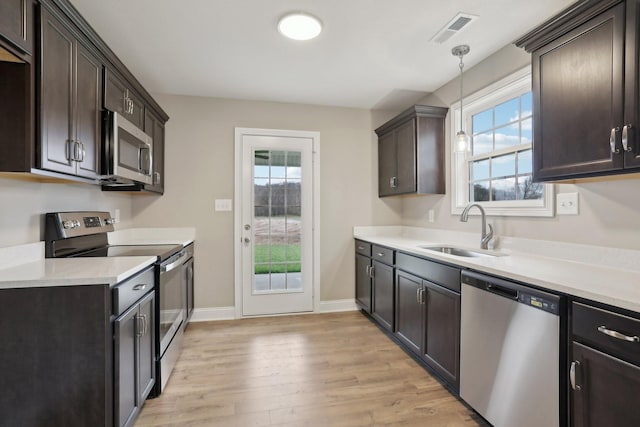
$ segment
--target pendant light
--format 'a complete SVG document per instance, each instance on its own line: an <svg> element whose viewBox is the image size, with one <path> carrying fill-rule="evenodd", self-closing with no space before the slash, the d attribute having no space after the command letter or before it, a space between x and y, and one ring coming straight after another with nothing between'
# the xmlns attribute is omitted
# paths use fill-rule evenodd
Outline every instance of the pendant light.
<svg viewBox="0 0 640 427"><path fill-rule="evenodd" d="M460 80L460 128L456 135L455 146L455 152L465 152L469 150L469 139L463 129L463 118L464 120L463 111L463 71L464 65L462 57L470 52L470 47L467 45L460 45L452 48L452 54L459 58Z"/></svg>

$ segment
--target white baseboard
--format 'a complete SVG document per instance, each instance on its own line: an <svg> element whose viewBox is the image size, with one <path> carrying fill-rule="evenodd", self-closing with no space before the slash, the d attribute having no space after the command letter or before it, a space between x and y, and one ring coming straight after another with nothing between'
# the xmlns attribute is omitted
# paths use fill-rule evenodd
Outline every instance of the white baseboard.
<svg viewBox="0 0 640 427"><path fill-rule="evenodd" d="M228 307L222 307L200 308L195 308L190 321L193 322L211 321L224 320L231 320L235 319L235 308L232 306Z"/></svg>
<svg viewBox="0 0 640 427"><path fill-rule="evenodd" d="M344 299L342 300L320 301L319 306L319 312L322 313L335 312L350 311L354 311L359 310L357 306L354 299Z"/></svg>
<svg viewBox="0 0 640 427"><path fill-rule="evenodd" d="M193 322L215 321L222 320L231 320L235 319L235 308L231 306L228 307L195 308L190 321ZM358 310L354 299L345 299L343 300L321 301L320 300L318 313L340 312L347 311L354 311Z"/></svg>

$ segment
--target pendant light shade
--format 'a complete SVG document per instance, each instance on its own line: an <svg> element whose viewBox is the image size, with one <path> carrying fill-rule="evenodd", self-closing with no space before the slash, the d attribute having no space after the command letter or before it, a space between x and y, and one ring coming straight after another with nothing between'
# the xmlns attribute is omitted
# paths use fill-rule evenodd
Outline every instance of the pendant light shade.
<svg viewBox="0 0 640 427"><path fill-rule="evenodd" d="M318 36L322 30L322 24L319 19L309 14L301 12L286 14L278 21L278 31L286 37L296 40L309 40Z"/></svg>
<svg viewBox="0 0 640 427"><path fill-rule="evenodd" d="M463 111L463 67L464 69L463 57L470 52L470 47L467 45L460 45L452 48L452 55L459 57L460 81L460 125L459 130L456 135L455 146L455 152L466 152L470 150L469 139L463 129L463 122L464 118Z"/></svg>

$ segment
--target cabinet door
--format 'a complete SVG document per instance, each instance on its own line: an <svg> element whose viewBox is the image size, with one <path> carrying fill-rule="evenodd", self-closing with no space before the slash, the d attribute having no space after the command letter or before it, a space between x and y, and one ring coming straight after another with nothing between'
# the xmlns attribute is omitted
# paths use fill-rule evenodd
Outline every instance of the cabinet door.
<svg viewBox="0 0 640 427"><path fill-rule="evenodd" d="M428 364L436 371L449 383L457 389L459 385L460 312L460 294L424 280L426 295L425 299L426 309L424 357Z"/></svg>
<svg viewBox="0 0 640 427"><path fill-rule="evenodd" d="M71 160L71 151L73 147L73 119L74 115L73 106L74 58L75 38L66 27L42 7L41 22L42 39L40 49L40 102L41 122L40 126L41 140L41 168L71 174L75 173L76 167L75 162Z"/></svg>
<svg viewBox="0 0 640 427"><path fill-rule="evenodd" d="M381 197L396 194L397 190L397 180L398 178L396 172L397 163L396 154L396 149L394 137L394 132L390 132L378 138L378 176L379 196Z"/></svg>
<svg viewBox="0 0 640 427"><path fill-rule="evenodd" d="M396 274L396 334L399 339L413 351L420 356L424 333L424 306L421 302L421 294L423 290L422 279L398 270Z"/></svg>
<svg viewBox="0 0 640 427"><path fill-rule="evenodd" d="M164 188L164 151L165 147L164 140L165 136L163 123L147 109L145 109L145 124L144 128L146 133L153 138L153 184L144 186L147 190L163 194Z"/></svg>
<svg viewBox="0 0 640 427"><path fill-rule="evenodd" d="M81 143L83 151L82 160L78 162L76 174L83 177L96 178L100 173L101 121L102 93L102 63L95 55L81 44L77 42L76 63L76 88L75 92L76 110L76 140Z"/></svg>
<svg viewBox="0 0 640 427"><path fill-rule="evenodd" d="M400 194L415 193L417 189L416 186L417 181L416 170L416 124L414 118L408 122L398 127L395 131L397 170L397 187L395 193Z"/></svg>
<svg viewBox="0 0 640 427"><path fill-rule="evenodd" d="M105 68L105 97L104 101L106 110L107 109L118 113L141 129L143 129L145 116L143 104L141 100L130 88L123 79L118 76L111 70ZM128 98L133 104L131 109L128 109L132 106L125 106L125 102Z"/></svg>
<svg viewBox="0 0 640 427"><path fill-rule="evenodd" d="M640 426L640 407L638 403L638 392L640 388L640 368L578 343L573 342L573 360L580 363L576 368L576 383L581 389L572 391L573 408L572 409L573 425L577 427L598 426Z"/></svg>
<svg viewBox="0 0 640 427"><path fill-rule="evenodd" d="M629 143L629 150L625 152L625 168L634 167L640 167L640 50L640 0L628 0L626 3L626 24L625 67L625 114L624 125L628 127L627 136Z"/></svg>
<svg viewBox="0 0 640 427"><path fill-rule="evenodd" d="M32 53L32 38L33 4L31 0L2 0L0 3L0 35L27 53Z"/></svg>
<svg viewBox="0 0 640 427"><path fill-rule="evenodd" d="M356 302L360 307L362 309L368 312L371 311L371 278L369 274L369 269L371 266L371 259L360 254L356 254L356 288L355 292Z"/></svg>
<svg viewBox="0 0 640 427"><path fill-rule="evenodd" d="M372 291L373 297L371 314L386 329L393 331L394 321L394 268L378 261L373 261L373 280Z"/></svg>
<svg viewBox="0 0 640 427"><path fill-rule="evenodd" d="M155 327L154 329L155 315L154 305L155 303L155 295L151 291L139 304L139 310L138 315L141 320L141 329L138 333L138 354L139 358L138 367L139 400L140 407L151 391L155 383L156 376L155 371Z"/></svg>
<svg viewBox="0 0 640 427"><path fill-rule="evenodd" d="M615 132L615 149L618 153L612 153L610 143L612 129L620 128L623 122L624 60L624 4L619 4L565 35L534 52L532 57L533 71L534 110L533 174L534 180L546 180L599 173L620 169L623 165L620 131Z"/></svg>
<svg viewBox="0 0 640 427"><path fill-rule="evenodd" d="M121 427L130 425L135 418L140 406L137 383L137 335L140 329L138 311L138 306L136 305L116 319L114 327L114 342L115 359L114 368L115 416L116 426Z"/></svg>

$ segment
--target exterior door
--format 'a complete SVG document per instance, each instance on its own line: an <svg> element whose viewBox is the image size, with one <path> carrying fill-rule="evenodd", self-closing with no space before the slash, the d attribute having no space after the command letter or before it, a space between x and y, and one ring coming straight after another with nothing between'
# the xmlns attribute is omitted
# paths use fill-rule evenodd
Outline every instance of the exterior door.
<svg viewBox="0 0 640 427"><path fill-rule="evenodd" d="M313 311L313 159L314 137L304 136L300 132L245 130L235 140L242 145L241 223L236 225L240 230L242 289L242 316L277 314Z"/></svg>

